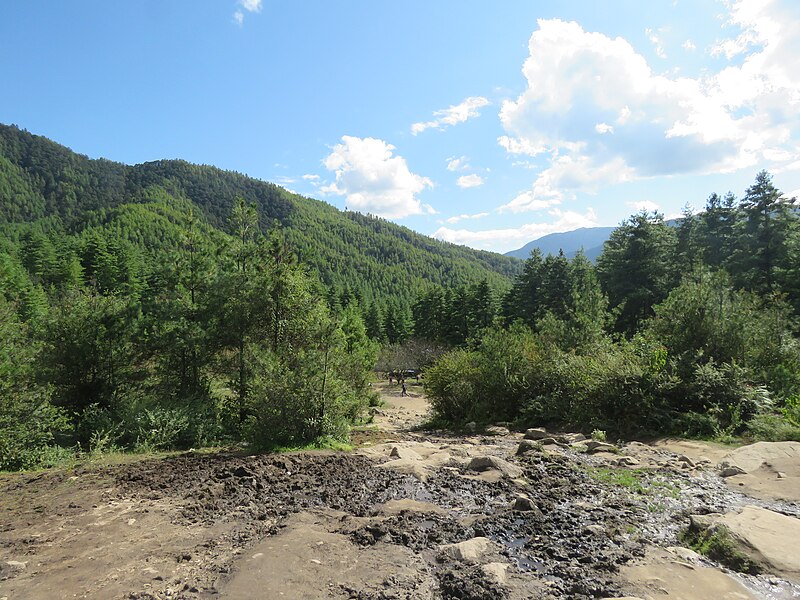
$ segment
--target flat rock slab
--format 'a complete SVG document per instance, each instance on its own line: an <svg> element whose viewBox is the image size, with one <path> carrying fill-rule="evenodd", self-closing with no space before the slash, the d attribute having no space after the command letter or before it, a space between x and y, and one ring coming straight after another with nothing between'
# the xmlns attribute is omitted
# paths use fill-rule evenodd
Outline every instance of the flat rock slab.
<svg viewBox="0 0 800 600"><path fill-rule="evenodd" d="M623 589L630 595L622 598L640 598L646 600L654 600L662 598L673 598L683 600L755 600L756 598L740 583L720 570L700 565L692 565L678 559L673 554L662 549L655 549L650 551L643 562L622 567L621 574L626 583Z"/></svg>
<svg viewBox="0 0 800 600"><path fill-rule="evenodd" d="M726 483L758 498L787 500L800 503L800 442L758 442L735 450L724 457L720 464L730 468L737 467L745 472L726 477Z"/></svg>
<svg viewBox="0 0 800 600"><path fill-rule="evenodd" d="M769 510L754 506L746 506L738 512L726 514L715 521L726 526L734 537L741 543L742 549L756 561L766 566L768 570L775 572L795 582L800 584L800 550L798 544L800 537L800 519L783 515Z"/></svg>

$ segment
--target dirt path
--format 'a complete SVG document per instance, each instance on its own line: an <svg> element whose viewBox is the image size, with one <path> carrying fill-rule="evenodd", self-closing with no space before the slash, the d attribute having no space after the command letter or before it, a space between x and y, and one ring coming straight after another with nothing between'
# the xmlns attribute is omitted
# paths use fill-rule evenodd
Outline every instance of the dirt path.
<svg viewBox="0 0 800 600"><path fill-rule="evenodd" d="M715 467L723 450L695 443L627 444L613 452L587 448L581 436L545 434L537 442L500 427L467 437L418 430L429 408L420 387L409 385L409 395L401 398L399 386L379 384L384 405L377 410L372 425L354 435L357 447L353 453L313 452L257 456L190 454L111 467L0 476L0 600L67 598L138 599L259 598L411 600L566 598L579 599L620 597L705 599L788 598L800 596L800 588L772 576L735 577L677 545L677 534L696 512L728 513L757 502L744 516L759 510L796 520L800 507L788 501L744 496L737 485L726 484ZM739 462L757 471L764 466L747 453Z"/></svg>

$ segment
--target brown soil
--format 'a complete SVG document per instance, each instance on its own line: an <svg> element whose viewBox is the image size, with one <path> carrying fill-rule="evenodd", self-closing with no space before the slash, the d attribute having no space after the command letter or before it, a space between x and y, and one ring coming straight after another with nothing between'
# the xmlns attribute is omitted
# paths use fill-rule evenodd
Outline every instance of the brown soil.
<svg viewBox="0 0 800 600"><path fill-rule="evenodd" d="M0 600L78 598L142 600L168 598L320 598L369 600L574 598L579 599L621 597L627 592L643 597L738 598L709 592L728 576L707 566L691 568L704 576L688 583L697 593L678 587L652 591L653 572L667 573L670 586L686 579L689 568L653 550L654 532L670 530L669 519L685 519L688 509L677 500L697 491L697 498L708 498L714 482L696 483L713 472L686 471L672 450L631 447L622 453L651 456L651 489L669 491L669 498L627 489L591 475L591 468L611 468L620 455L593 458L559 446L514 456L521 434L461 437L414 430L425 419L428 407L419 387L409 386L410 396L401 398L398 386L379 385L385 402L372 427L355 433L356 453L310 452L255 456L187 454L120 465L0 476ZM479 538L486 547L475 556L449 551L445 546ZM675 480L679 495L658 482Z"/></svg>

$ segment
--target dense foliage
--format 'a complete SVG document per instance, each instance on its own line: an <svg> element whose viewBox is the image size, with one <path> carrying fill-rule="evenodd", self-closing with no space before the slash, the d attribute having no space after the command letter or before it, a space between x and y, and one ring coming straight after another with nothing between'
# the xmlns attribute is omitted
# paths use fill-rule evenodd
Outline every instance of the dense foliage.
<svg viewBox="0 0 800 600"><path fill-rule="evenodd" d="M783 197L763 171L738 203L733 195L709 197L704 211L696 215L687 209L675 226L665 223L660 214L639 213L624 221L612 234L594 268L581 254L570 261L562 255L543 257L534 250L485 333L459 342L461 346L438 360L426 377L437 415L449 422L515 420L525 423L571 424L588 430L603 429L623 435L664 432L722 437L746 433L762 437L800 439L800 350L796 317L800 302L800 216L795 200Z"/></svg>

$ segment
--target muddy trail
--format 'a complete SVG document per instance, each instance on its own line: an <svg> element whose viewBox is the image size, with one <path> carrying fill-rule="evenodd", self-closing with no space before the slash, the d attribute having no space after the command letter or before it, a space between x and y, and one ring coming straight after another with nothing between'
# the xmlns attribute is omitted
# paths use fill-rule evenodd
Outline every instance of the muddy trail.
<svg viewBox="0 0 800 600"><path fill-rule="evenodd" d="M498 427L467 437L411 430L423 417L427 404L414 386L410 398L399 398L396 388L382 388L387 404L376 416L376 426L354 436L362 446L352 453L310 452L255 456L188 454L109 467L4 476L0 481L0 599L45 598L319 598L377 600L661 597L800 598L791 563L756 576L737 576L679 546L679 536L693 515L724 514L747 506L798 523L798 503L790 498L755 498L722 478L709 459L680 453L683 447L593 444L578 434L554 435L532 430L526 436Z"/></svg>

